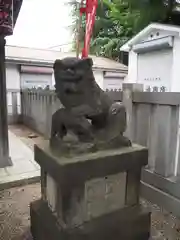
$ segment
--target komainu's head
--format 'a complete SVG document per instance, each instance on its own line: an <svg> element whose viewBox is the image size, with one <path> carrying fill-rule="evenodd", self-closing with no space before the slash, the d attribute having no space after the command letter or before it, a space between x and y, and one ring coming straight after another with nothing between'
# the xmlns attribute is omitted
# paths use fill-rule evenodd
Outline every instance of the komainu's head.
<svg viewBox="0 0 180 240"><path fill-rule="evenodd" d="M70 57L60 60L56 60L53 67L54 71L55 83L55 87L57 95L60 100L63 104L64 106L77 105L86 98L87 95L89 95L94 84L95 84L95 80L93 74L92 68L93 62L91 58L81 59L75 58L68 58Z"/></svg>
<svg viewBox="0 0 180 240"><path fill-rule="evenodd" d="M92 71L92 67L93 63L91 58L81 59L73 57L68 57L61 60L57 59L55 62L53 67L55 76L55 80L56 82L63 81L72 81L72 82L81 80L87 73L87 72Z"/></svg>

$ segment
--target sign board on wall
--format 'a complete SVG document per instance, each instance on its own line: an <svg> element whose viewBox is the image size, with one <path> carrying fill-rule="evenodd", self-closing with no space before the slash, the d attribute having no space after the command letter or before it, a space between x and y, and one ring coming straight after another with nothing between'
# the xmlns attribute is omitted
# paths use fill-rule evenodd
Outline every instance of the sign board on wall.
<svg viewBox="0 0 180 240"><path fill-rule="evenodd" d="M137 74L138 83L142 83L144 86L144 91L170 91L170 84L172 65L173 61L172 56L172 50L160 50L162 51L157 51L144 53L142 54L138 54L137 69L138 69Z"/></svg>
<svg viewBox="0 0 180 240"><path fill-rule="evenodd" d="M122 84L124 79L122 78L105 78L104 81L104 90L122 90Z"/></svg>
<svg viewBox="0 0 180 240"><path fill-rule="evenodd" d="M44 88L48 86L51 88L52 86L52 75L53 69L50 67L35 66L21 65L20 71L21 73L21 88L33 88L33 87L37 88L39 87Z"/></svg>
<svg viewBox="0 0 180 240"><path fill-rule="evenodd" d="M21 88L33 88L33 87L37 88L39 87L44 88L48 86L51 88L52 84L52 81L51 74L33 74L25 73L21 73Z"/></svg>

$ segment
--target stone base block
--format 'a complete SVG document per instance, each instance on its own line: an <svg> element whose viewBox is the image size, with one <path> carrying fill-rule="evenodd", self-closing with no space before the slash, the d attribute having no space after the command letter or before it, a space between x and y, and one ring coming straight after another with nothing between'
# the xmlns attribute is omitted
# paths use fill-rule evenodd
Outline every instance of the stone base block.
<svg viewBox="0 0 180 240"><path fill-rule="evenodd" d="M124 148L95 152L68 158L57 154L50 148L48 142L44 142L40 145L35 146L35 160L41 165L41 179L42 199L47 202L53 214L57 216L58 220L62 221L62 225L66 225L69 227L73 227L81 225L90 220L124 208L134 206L139 204L139 192L141 169L148 162L148 152L146 148L134 144L130 147L124 147Z"/></svg>
<svg viewBox="0 0 180 240"><path fill-rule="evenodd" d="M31 229L34 240L66 240L64 239L71 240L107 240L121 240L148 240L150 233L150 214L139 206L129 207L107 214L92 220L74 228L70 228L66 226L62 226L57 220L56 216L53 215L46 202L42 200L37 201L32 203L30 208L31 214Z"/></svg>

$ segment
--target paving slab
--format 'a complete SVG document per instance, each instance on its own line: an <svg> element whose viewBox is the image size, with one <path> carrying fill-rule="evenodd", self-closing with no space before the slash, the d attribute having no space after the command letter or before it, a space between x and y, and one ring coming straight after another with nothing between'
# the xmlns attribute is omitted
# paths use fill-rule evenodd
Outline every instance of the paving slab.
<svg viewBox="0 0 180 240"><path fill-rule="evenodd" d="M16 186L34 182L39 181L40 177L40 168L38 164L34 161L34 154L33 150L26 145L20 138L11 131L9 129L9 140L10 156L13 164L12 166L0 169L0 190Z"/></svg>

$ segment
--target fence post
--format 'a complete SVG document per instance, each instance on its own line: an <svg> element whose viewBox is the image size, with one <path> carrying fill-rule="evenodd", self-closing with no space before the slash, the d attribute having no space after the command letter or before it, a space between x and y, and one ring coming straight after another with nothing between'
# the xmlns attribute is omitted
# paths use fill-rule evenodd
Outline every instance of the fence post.
<svg viewBox="0 0 180 240"><path fill-rule="evenodd" d="M47 138L50 138L51 128L52 110L52 91L47 91L46 96L47 111L46 112L46 124L45 122L46 126L46 130L45 135Z"/></svg>
<svg viewBox="0 0 180 240"><path fill-rule="evenodd" d="M17 103L17 92L12 92L12 114L13 118L15 118L16 119L18 114Z"/></svg>
<svg viewBox="0 0 180 240"><path fill-rule="evenodd" d="M20 91L20 122L23 123L24 123L24 118L23 118L25 113L24 108L24 93L22 89Z"/></svg>
<svg viewBox="0 0 180 240"><path fill-rule="evenodd" d="M133 92L142 92L143 90L143 84L133 83L123 83L123 103L126 108L127 120L127 128L125 133L125 137L126 135L132 142L134 139L134 127L133 127L135 123L134 121L133 106Z"/></svg>

